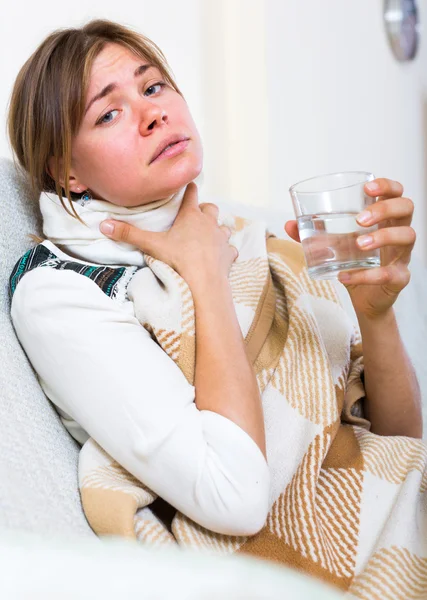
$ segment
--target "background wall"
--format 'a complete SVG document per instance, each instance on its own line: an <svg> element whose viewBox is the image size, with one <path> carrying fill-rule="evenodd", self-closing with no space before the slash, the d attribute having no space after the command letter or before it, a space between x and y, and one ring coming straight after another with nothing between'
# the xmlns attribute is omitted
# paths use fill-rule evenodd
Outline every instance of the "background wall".
<svg viewBox="0 0 427 600"><path fill-rule="evenodd" d="M283 209L284 219L292 211L288 190L291 184L308 177L340 170L365 170L400 181L416 206L414 225L418 235L416 253L427 263L427 78L427 49L423 38L416 61L398 64L391 53L383 25L383 1L377 0L208 0L162 0L155 2L126 0L116 3L111 0L92 0L89 11L84 0L74 0L71 5L42 0L33 5L20 0L8 4L0 24L0 43L1 61L0 117L2 121L14 79L20 67L46 34L55 28L80 25L91 17L105 17L130 25L149 36L162 48L188 101L204 141L205 165L200 192L206 200L224 199ZM3 129L0 136L0 155L11 155ZM418 0L421 23L427 19L427 0Z"/></svg>
<svg viewBox="0 0 427 600"><path fill-rule="evenodd" d="M418 237L415 251L427 264L427 49L423 37L417 59L408 63L399 63L393 57L383 25L383 2L379 0L235 0L217 0L215 4L203 2L206 22L214 9L221 26L219 35L213 31L205 39L212 75L211 87L217 82L225 97L222 103L217 95L209 107L211 120L206 127L206 136L215 155L215 172L206 172L206 184L219 195L232 191L234 199L259 205L268 204L291 211L288 189L293 183L315 175L343 170L370 170L378 177L386 177L400 181L405 187L404 195L412 198L416 205L414 224ZM427 19L427 1L418 0L421 24ZM215 39L224 53L216 62Z"/></svg>

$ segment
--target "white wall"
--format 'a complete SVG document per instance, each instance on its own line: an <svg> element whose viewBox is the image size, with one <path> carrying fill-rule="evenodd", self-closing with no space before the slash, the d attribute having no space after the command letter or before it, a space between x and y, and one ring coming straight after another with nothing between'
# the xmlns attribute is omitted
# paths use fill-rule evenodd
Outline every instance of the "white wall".
<svg viewBox="0 0 427 600"><path fill-rule="evenodd" d="M426 43L422 42L422 51L414 62L398 63L392 55L383 27L382 2L370 0L329 0L325 2L286 2L270 0L268 15L268 68L272 89L270 96L270 127L272 147L282 139L283 151L272 156L271 180L272 194L276 203L286 194L288 184L313 175L339 170L369 170L378 176L399 180L405 187L405 194L416 202L415 227L419 235L417 250L426 260L426 208L427 184L426 173L427 160L425 111L423 106L427 90L427 66ZM427 17L426 2L419 2L423 22ZM279 51L280 59L274 60Z"/></svg>
<svg viewBox="0 0 427 600"><path fill-rule="evenodd" d="M423 39L417 59L410 63L398 63L393 57L384 31L381 0L191 0L123 1L92 0L89 12L86 1L75 0L70 4L41 0L34 4L17 0L6 5L0 25L0 78L0 119L4 114L12 84L20 66L46 34L55 28L79 25L92 17L105 17L133 26L153 39L163 49L192 110L204 141L205 167L201 191L206 199L219 197L256 205L267 205L283 208L284 215L292 211L288 190L290 185L304 178L340 170L370 170L377 176L393 178L404 184L406 193L416 204L414 224L418 234L416 252L427 262L427 92L427 49ZM427 0L418 0L422 23L427 19ZM6 137L0 134L0 155L9 155Z"/></svg>

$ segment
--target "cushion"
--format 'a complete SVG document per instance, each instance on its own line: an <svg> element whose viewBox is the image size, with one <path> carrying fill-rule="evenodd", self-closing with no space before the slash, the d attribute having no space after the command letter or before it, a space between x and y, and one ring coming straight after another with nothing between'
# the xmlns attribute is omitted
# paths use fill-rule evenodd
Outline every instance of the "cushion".
<svg viewBox="0 0 427 600"><path fill-rule="evenodd" d="M0 528L11 528L43 533L58 533L71 536L95 536L84 516L81 507L77 476L77 462L79 447L64 428L55 410L40 388L34 372L14 333L9 314L8 278L17 259L32 245L27 233L41 234L41 223L38 207L38 199L32 194L24 177L18 175L12 162L6 159L0 159L0 266L0 363L0 421L1 425L0 448Z"/></svg>

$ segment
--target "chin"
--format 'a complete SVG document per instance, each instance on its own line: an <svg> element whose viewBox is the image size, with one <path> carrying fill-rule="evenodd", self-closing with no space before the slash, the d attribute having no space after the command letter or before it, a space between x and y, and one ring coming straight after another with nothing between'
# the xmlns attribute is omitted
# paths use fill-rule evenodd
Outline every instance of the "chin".
<svg viewBox="0 0 427 600"><path fill-rule="evenodd" d="M177 169L171 169L169 173L164 177L165 184L159 191L158 197L167 197L177 192L182 188L186 186L197 178L200 174L202 170L202 163L201 161L197 164L189 165L185 165L185 168Z"/></svg>

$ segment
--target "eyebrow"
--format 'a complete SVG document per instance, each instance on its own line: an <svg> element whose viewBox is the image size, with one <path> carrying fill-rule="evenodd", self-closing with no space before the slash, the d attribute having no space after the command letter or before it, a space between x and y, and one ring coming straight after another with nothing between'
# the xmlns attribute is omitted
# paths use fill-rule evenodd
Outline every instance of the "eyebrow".
<svg viewBox="0 0 427 600"><path fill-rule="evenodd" d="M86 115L89 110L94 103L110 94L114 91L119 87L117 83L111 83L106 86L97 94L91 99L87 106L85 110L84 115ZM134 78L137 78L143 75L148 70L151 68L155 68L155 65L150 63L138 66L134 72Z"/></svg>

